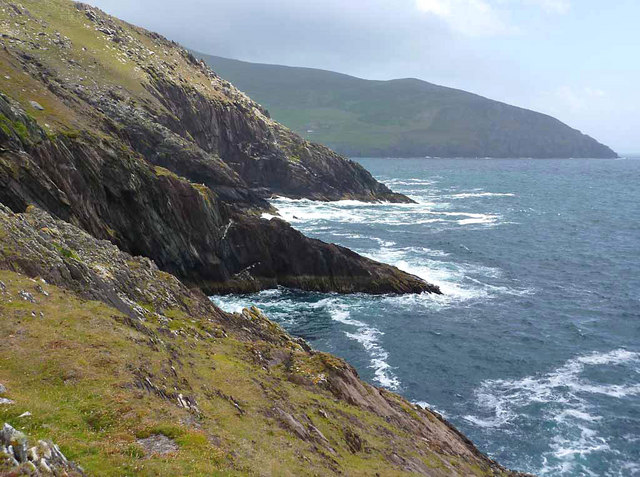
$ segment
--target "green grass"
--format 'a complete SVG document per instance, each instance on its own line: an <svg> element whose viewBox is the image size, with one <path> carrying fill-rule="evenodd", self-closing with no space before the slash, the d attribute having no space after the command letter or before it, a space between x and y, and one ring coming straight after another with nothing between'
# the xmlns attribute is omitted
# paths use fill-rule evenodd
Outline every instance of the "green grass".
<svg viewBox="0 0 640 477"><path fill-rule="evenodd" d="M207 337L203 331L214 331L220 325L170 310L165 313L172 318L169 325L148 320L141 325L146 331L129 327L120 312L101 303L79 299L71 293L45 284L49 297L37 292L32 280L12 272L0 271L0 279L7 287L7 294L0 294L0 335L4 337L0 353L0 381L8 387L6 396L15 401L13 406L0 406L0 422L8 422L34 439L51 439L60 445L65 455L84 467L89 475L243 475L261 473L276 475L328 475L336 464L346 475L405 475L385 458L390 444L388 435L394 434L396 450L415 438L382 417L338 400L319 385L296 385L290 378L292 372L312 381L317 377L344 366L344 362L328 354L307 355L292 345L293 366L279 365L268 370L255 360L256 349L267 354L278 347L264 342L244 342L231 337ZM336 454L300 439L279 425L269 411L276 405L300 419L307 419L325 435ZM160 433L174 440L179 450L167 456L146 455L136 440ZM136 385L143 375L169 394L177 393L196 398L199 414L179 407L175 400L163 398ZM451 465L450 460L475 473L464 460L433 453L415 456L434 469ZM343 435L347 426L361 435L370 451L352 454ZM36 305L18 298L20 289L34 293ZM27 410L33 414L27 418L17 417ZM151 346L149 335L162 345ZM181 330L175 337L169 330ZM239 403L243 412L239 412L234 403Z"/></svg>

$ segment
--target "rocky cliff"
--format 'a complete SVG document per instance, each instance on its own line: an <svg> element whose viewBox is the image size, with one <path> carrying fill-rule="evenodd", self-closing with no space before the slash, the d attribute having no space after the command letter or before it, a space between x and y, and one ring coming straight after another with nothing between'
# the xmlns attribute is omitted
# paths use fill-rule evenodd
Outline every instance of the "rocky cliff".
<svg viewBox="0 0 640 477"><path fill-rule="evenodd" d="M7 436L16 445L0 452L0 474L49 475L47 468L75 475L360 475L499 476L516 475L486 457L439 415L411 404L397 395L362 382L353 368L338 358L312 350L303 340L292 338L253 307L235 315L220 311L204 295L183 285L177 278L159 270L149 259L127 255L107 240L100 241L80 229L32 206L19 215L0 205L0 363L0 421L22 431Z"/></svg>
<svg viewBox="0 0 640 477"><path fill-rule="evenodd" d="M306 238L282 221L259 219L259 213L270 208L264 199L274 194L323 200L344 199L406 201L410 199L390 191L360 166L318 145L311 144L270 119L258 105L219 77L182 48L157 35L112 18L91 7L62 0L1 2L2 37L0 91L0 201L18 213L32 203L131 253L152 258L163 269L209 292L251 291L282 285L322 291L387 293L392 292L439 292L437 288L401 271L361 257L345 249Z"/></svg>

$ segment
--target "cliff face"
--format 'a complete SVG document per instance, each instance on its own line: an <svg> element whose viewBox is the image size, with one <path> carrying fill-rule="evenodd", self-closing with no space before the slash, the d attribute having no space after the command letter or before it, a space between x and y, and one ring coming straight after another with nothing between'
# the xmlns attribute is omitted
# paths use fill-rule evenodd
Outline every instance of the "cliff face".
<svg viewBox="0 0 640 477"><path fill-rule="evenodd" d="M343 154L361 157L508 157L559 158L580 157L615 158L617 153L594 139L547 115L516 107L466 92L413 79L382 81L366 80L324 70L251 63L197 53L219 74L269 109L273 117L308 139L324 144Z"/></svg>
<svg viewBox="0 0 640 477"><path fill-rule="evenodd" d="M360 381L354 369L338 358L312 350L304 341L292 338L254 308L235 315L223 312L202 294L188 288L147 259L126 254L109 242L97 240L82 230L33 207L19 215L0 205L0 346L0 421L21 429L32 438L35 453L0 453L0 472L32 471L29 475L49 475L38 461L47 448L40 439L54 439L65 456L44 462L58 469L66 468L71 475L213 475L230 473L234 475L461 475L498 476L516 475L486 457L439 415L413 405L398 396Z"/></svg>
<svg viewBox="0 0 640 477"><path fill-rule="evenodd" d="M0 52L1 65L0 88L0 201L19 212L32 203L129 252L153 258L160 267L209 292L253 291L279 285L295 286L309 290L371 293L439 291L416 277L359 256L343 248L308 239L280 220L259 220L258 213L270 207L264 199L274 193L311 199L410 200L390 191L359 166L318 145L312 145L268 118L258 105L216 75L179 46L149 32L118 21L91 7L62 0L15 3L2 2L3 48Z"/></svg>

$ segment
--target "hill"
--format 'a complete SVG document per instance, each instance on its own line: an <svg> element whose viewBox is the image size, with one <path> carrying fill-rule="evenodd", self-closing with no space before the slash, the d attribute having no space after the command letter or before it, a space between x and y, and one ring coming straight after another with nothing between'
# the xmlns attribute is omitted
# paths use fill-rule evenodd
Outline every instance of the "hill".
<svg viewBox="0 0 640 477"><path fill-rule="evenodd" d="M610 158L617 157L616 153L606 146L549 116L509 105L460 90L440 86L416 79L401 79L386 81L366 80L325 70L251 63L197 53L220 75L250 95L267 109L273 117L306 138L323 144L345 155L359 157L513 157L556 158L579 157Z"/></svg>

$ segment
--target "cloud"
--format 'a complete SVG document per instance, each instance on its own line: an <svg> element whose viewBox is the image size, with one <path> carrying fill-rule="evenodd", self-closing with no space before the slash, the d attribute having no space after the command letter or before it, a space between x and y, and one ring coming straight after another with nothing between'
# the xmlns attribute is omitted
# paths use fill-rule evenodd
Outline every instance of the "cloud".
<svg viewBox="0 0 640 477"><path fill-rule="evenodd" d="M571 7L571 2L568 0L525 0L525 2L531 5L541 7L545 11L549 13L563 14L568 12Z"/></svg>
<svg viewBox="0 0 640 477"><path fill-rule="evenodd" d="M506 22L505 22L501 14L491 4L484 0L416 0L416 5L419 10L424 13L433 15L445 21L454 30L467 35L474 36L491 36L510 33L516 30Z"/></svg>
<svg viewBox="0 0 640 477"><path fill-rule="evenodd" d="M553 114L568 113L586 113L601 109L608 104L607 97L607 93L602 89L589 86L575 86L563 85L549 91L542 92L538 102L541 108Z"/></svg>
<svg viewBox="0 0 640 477"><path fill-rule="evenodd" d="M568 12L571 6L569 0L416 0L416 8L425 14L432 15L445 22L453 30L468 36L491 36L515 34L521 31L520 26L514 21L512 12L520 6L537 8L551 14L562 14Z"/></svg>

